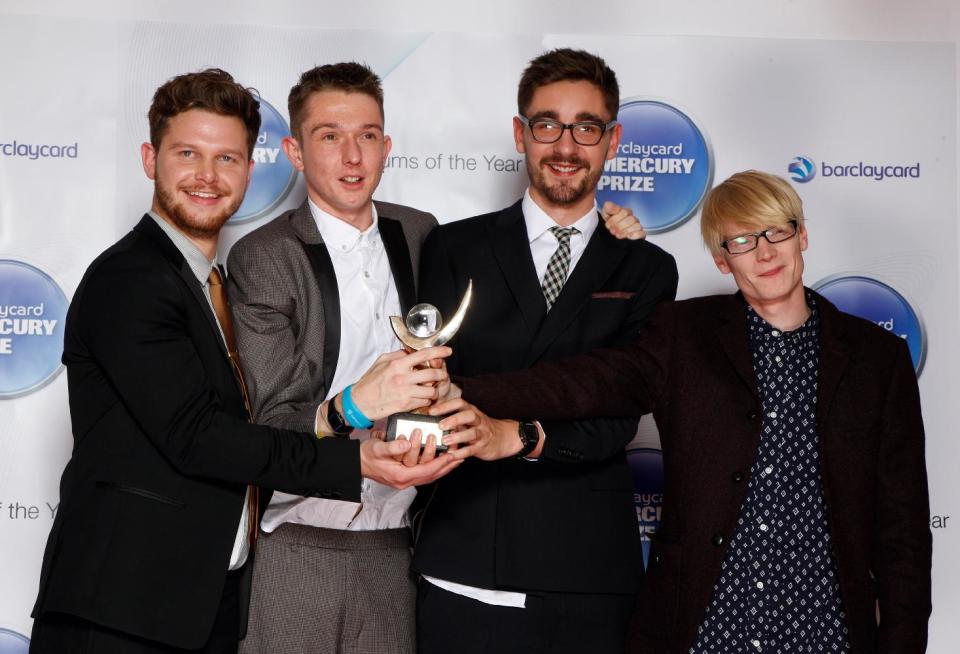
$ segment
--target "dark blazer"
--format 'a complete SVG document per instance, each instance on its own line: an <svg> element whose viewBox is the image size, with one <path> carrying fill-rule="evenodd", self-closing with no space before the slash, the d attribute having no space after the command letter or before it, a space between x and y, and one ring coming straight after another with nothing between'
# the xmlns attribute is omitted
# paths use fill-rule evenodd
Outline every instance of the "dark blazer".
<svg viewBox="0 0 960 654"><path fill-rule="evenodd" d="M332 262L306 201L299 208L287 212L241 238L230 251L228 283L239 351L247 371L247 383L256 422L289 429L313 430L317 405L325 398L337 367L341 339L356 336L340 333L340 309L338 285ZM416 303L416 281L421 245L438 221L430 214L396 204L377 202L378 227L397 290L401 307L404 313Z"/></svg>
<svg viewBox="0 0 960 654"><path fill-rule="evenodd" d="M464 381L465 397L480 407L504 415L537 413L559 418L592 415L639 415L653 410L661 434L665 472L663 516L651 550L651 566L640 594L635 618L634 651L646 653L683 653L692 646L708 605L746 493L748 476L760 440L761 410L749 348L745 304L739 295L701 298L663 305L639 339L623 348L598 351L566 361L516 373ZM924 435L916 379L906 343L873 324L839 311L823 297L816 297L821 323L817 417L821 472L852 653L914 654L924 652L930 609L931 540L924 452ZM874 612L879 601L880 625Z"/></svg>
<svg viewBox="0 0 960 654"><path fill-rule="evenodd" d="M358 444L345 439L316 439L313 435L252 425L246 420L244 405L212 313L199 283L176 247L148 215L130 233L92 262L78 287L67 316L63 360L67 368L74 448L61 480L60 505L46 548L34 618L53 612L66 613L112 629L182 648L198 648L207 640L215 618L241 513L247 481L300 494L360 500Z"/></svg>
<svg viewBox="0 0 960 654"><path fill-rule="evenodd" d="M545 447L538 463L509 459L493 462L470 460L439 482L425 512L415 551L414 570L423 574L484 588L601 593L635 593L641 568L640 541L633 499L633 486L623 449L636 433L636 418L582 421L544 421ZM536 275L520 202L501 211L436 228L427 239L422 259L420 299L437 305L445 316L451 315L471 278L474 284L474 300L461 330L451 343L454 353L448 364L451 372L467 375L514 370L598 347L631 340L659 301L674 298L678 278L673 257L647 241L618 241L600 224L549 313ZM501 416L539 418L536 412L505 413L495 410Z"/></svg>

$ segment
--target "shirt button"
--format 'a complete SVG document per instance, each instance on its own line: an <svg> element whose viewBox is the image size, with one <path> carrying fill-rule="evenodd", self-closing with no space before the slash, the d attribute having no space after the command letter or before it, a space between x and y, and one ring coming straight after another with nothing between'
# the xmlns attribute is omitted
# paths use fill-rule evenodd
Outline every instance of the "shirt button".
<svg viewBox="0 0 960 654"><path fill-rule="evenodd" d="M380 315L379 313L375 313L375 317L376 319L380 319Z"/></svg>
<svg viewBox="0 0 960 654"><path fill-rule="evenodd" d="M781 362L781 358L780 356L776 356L775 359L776 362Z"/></svg>
<svg viewBox="0 0 960 654"><path fill-rule="evenodd" d="M364 275L365 278L369 278L370 277L370 273L368 271L364 271L363 275Z"/></svg>
<svg viewBox="0 0 960 654"><path fill-rule="evenodd" d="M764 474L767 475L771 474L773 471L773 467L771 466L767 466L764 470Z"/></svg>
<svg viewBox="0 0 960 654"><path fill-rule="evenodd" d="M765 532L769 529L768 525L765 524L761 524L759 527L761 531Z"/></svg>
<svg viewBox="0 0 960 654"><path fill-rule="evenodd" d="M755 639L751 640L751 643L755 648L760 649L761 644L759 640Z"/></svg>
<svg viewBox="0 0 960 654"><path fill-rule="evenodd" d="M772 336L776 337L780 336L781 332L778 330L773 330L770 332ZM759 645L759 643L757 640L757 644Z"/></svg>
<svg viewBox="0 0 960 654"><path fill-rule="evenodd" d="M778 415L776 411L772 411L767 414L767 416L770 418L777 418Z"/></svg>
<svg viewBox="0 0 960 654"><path fill-rule="evenodd" d="M756 585L758 589L762 590L764 587L764 585L762 581L757 583Z"/></svg>

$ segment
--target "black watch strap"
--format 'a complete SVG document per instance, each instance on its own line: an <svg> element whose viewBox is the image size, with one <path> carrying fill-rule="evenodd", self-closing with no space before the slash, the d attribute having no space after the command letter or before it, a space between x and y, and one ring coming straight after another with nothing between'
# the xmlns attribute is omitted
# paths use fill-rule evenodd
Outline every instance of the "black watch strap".
<svg viewBox="0 0 960 654"><path fill-rule="evenodd" d="M528 456L536 447L539 441L539 431L535 423L530 421L520 421L518 430L520 439L522 443L521 450L516 454L516 458L523 458Z"/></svg>
<svg viewBox="0 0 960 654"><path fill-rule="evenodd" d="M348 435L353 431L353 427L348 424L341 413L337 410L335 401L336 395L327 402L327 421L332 431L335 435L342 436Z"/></svg>

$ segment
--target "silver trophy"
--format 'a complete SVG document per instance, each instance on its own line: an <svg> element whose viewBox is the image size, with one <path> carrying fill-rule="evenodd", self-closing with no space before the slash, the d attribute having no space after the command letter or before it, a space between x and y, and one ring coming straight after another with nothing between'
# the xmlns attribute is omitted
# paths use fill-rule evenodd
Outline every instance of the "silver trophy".
<svg viewBox="0 0 960 654"><path fill-rule="evenodd" d="M472 280L469 280L467 288L457 310L451 320L445 324L439 311L435 306L424 303L414 306L405 317L391 316L390 323L396 335L408 352L447 344L458 331L464 319L472 297ZM441 445L440 440L444 433L437 425L443 416L431 416L426 413L427 407L411 412L394 414L389 417L386 435L386 441L394 440L399 435L411 437L414 429L421 429L421 448L425 445L429 436L434 435L438 453L448 450L446 446Z"/></svg>

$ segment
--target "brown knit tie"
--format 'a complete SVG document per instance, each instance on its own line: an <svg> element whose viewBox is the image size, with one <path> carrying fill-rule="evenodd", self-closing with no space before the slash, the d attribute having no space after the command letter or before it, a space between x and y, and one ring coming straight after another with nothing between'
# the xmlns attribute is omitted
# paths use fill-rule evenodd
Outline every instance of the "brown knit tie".
<svg viewBox="0 0 960 654"><path fill-rule="evenodd" d="M220 272L215 265L209 274L210 296L214 310L225 340L229 360L240 388L248 419L252 421L253 415L236 345L229 303ZM253 485L248 485L247 489L248 511L248 541L252 552L255 545L259 529L259 488Z"/></svg>

